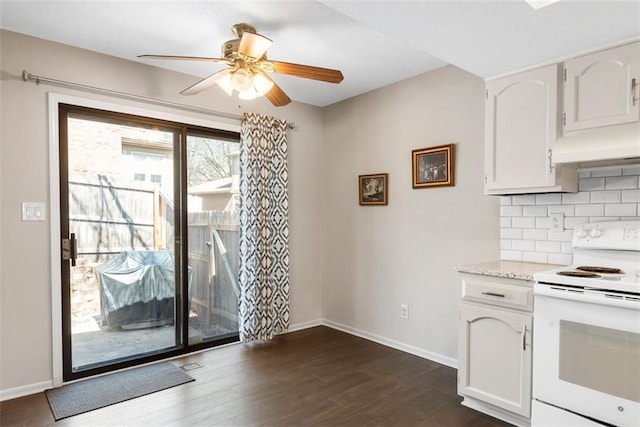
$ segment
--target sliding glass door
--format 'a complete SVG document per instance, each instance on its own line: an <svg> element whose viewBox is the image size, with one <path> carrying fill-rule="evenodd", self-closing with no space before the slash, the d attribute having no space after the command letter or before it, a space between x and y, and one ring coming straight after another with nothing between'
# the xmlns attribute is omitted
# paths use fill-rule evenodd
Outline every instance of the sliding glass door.
<svg viewBox="0 0 640 427"><path fill-rule="evenodd" d="M59 107L62 272L63 352L63 377L65 381L162 358L237 339L237 214L235 210L238 189L235 156L239 140L237 133L189 127L183 124L65 105Z"/></svg>

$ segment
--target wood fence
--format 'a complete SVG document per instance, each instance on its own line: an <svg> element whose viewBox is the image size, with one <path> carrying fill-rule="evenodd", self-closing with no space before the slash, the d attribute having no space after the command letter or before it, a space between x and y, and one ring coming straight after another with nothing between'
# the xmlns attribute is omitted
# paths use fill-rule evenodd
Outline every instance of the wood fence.
<svg viewBox="0 0 640 427"><path fill-rule="evenodd" d="M70 205L69 210L70 231L77 234L78 242L78 258L81 265L96 266L105 262L125 250L168 250L174 253L174 209L171 201L156 189L132 188L112 185L101 177L99 182L69 182ZM191 308L197 315L203 327L211 329L212 325L227 331L237 331L238 262L239 220L237 212L217 211L188 213L188 262L192 272L191 293Z"/></svg>

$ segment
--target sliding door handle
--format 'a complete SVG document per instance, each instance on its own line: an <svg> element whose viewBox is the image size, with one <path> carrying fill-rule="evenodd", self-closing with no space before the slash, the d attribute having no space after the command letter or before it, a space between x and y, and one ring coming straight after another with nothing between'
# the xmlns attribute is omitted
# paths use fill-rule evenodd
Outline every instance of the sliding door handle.
<svg viewBox="0 0 640 427"><path fill-rule="evenodd" d="M70 237L67 239L62 239L62 260L71 260L71 266L76 266L77 250L77 241L75 237L75 233L70 233Z"/></svg>

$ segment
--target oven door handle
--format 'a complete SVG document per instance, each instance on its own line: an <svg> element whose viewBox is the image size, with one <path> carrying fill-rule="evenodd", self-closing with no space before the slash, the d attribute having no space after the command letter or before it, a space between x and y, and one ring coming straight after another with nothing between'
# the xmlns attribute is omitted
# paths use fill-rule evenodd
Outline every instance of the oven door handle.
<svg viewBox="0 0 640 427"><path fill-rule="evenodd" d="M625 298L620 298L608 297L606 292L594 292L590 293L586 291L572 289L568 290L563 288L554 288L554 285L548 284L534 283L534 300L542 297L562 299L582 303L586 303L624 308L628 308L636 310L640 309L640 298L631 295ZM538 303L534 302L534 306Z"/></svg>

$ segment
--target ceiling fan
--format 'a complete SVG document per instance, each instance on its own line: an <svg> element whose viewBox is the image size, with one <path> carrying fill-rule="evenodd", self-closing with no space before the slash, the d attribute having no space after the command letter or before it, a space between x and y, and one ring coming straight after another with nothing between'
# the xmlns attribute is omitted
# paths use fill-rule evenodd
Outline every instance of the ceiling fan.
<svg viewBox="0 0 640 427"><path fill-rule="evenodd" d="M222 46L222 58L185 56L157 55L138 55L139 58L220 62L230 66L207 77L179 93L186 95L194 95L205 89L217 84L230 96L235 89L239 94L240 99L251 99L264 95L275 107L287 105L291 100L286 94L273 80L268 73L276 73L333 83L340 83L343 79L342 71L318 67L271 60L267 59L266 52L273 41L255 32L255 28L245 23L233 25L232 32L236 35L235 39L224 42Z"/></svg>

